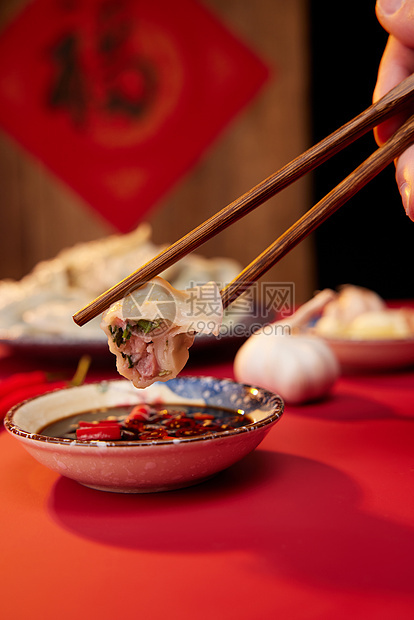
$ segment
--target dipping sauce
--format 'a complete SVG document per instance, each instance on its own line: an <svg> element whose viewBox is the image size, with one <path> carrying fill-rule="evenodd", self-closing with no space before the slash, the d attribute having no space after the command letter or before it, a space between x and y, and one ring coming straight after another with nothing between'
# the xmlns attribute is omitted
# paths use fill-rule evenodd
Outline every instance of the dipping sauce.
<svg viewBox="0 0 414 620"><path fill-rule="evenodd" d="M249 415L236 411L207 406L170 405L162 404L153 405L141 404L134 406L120 406L98 410L93 410L57 420L47 425L38 432L39 434L57 438L85 441L105 440L110 441L143 441L193 437L227 431L250 424L254 421Z"/></svg>

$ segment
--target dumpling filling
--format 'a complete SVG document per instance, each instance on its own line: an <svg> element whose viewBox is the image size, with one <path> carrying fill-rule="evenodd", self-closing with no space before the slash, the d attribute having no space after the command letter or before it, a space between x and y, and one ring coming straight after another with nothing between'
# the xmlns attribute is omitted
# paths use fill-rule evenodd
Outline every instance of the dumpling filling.
<svg viewBox="0 0 414 620"><path fill-rule="evenodd" d="M216 284L212 282L183 291L178 291L162 278L156 277L123 299L113 304L103 316L101 327L107 335L110 351L116 355L118 372L130 380L138 388L146 387L156 381L166 381L177 376L187 362L189 355L189 349L193 343L196 333L208 333L219 334L223 311L219 289Z"/></svg>

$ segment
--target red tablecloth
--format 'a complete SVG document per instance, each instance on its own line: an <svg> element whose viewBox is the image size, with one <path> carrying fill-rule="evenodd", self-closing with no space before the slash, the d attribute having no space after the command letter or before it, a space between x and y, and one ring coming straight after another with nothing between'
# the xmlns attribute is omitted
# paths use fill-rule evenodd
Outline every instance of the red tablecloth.
<svg viewBox="0 0 414 620"><path fill-rule="evenodd" d="M414 618L414 371L393 374L341 378L335 387L331 399L304 407L287 407L283 418L254 453L208 482L188 489L149 495L121 495L94 491L55 474L36 462L4 429L0 434L1 613L7 619L71 620L75 618L124 619L266 619L280 616L290 619L397 619ZM218 364L201 360L185 372L232 377L231 361ZM20 362L5 354L0 362L0 376L21 368ZM113 373L112 367L92 369L96 377Z"/></svg>

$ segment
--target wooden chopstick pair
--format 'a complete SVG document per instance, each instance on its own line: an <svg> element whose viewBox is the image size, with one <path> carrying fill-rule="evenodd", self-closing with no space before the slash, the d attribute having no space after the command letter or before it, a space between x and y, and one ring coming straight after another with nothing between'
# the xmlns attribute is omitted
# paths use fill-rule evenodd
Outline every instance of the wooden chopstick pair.
<svg viewBox="0 0 414 620"><path fill-rule="evenodd" d="M353 119L309 149L174 243L136 271L98 297L72 317L80 327L97 316L119 300L173 264L308 172L314 169L386 119L409 108L414 100L414 73L379 100ZM230 304L269 269L394 160L414 141L414 114L400 128L383 146L379 148L330 192L304 215L253 261L231 282L221 292L224 309Z"/></svg>

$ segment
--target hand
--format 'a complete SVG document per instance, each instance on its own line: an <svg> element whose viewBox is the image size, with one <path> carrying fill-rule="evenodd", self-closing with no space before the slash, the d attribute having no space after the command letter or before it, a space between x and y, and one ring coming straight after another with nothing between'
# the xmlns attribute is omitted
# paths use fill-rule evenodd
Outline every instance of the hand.
<svg viewBox="0 0 414 620"><path fill-rule="evenodd" d="M414 0L377 0L376 7L377 20L390 35L380 63L377 81L373 96L374 102L403 80L414 72ZM406 213L414 222L414 144L404 152L396 161L396 179ZM374 132L375 138L379 145L383 144L395 131L406 117L396 116L380 125Z"/></svg>

